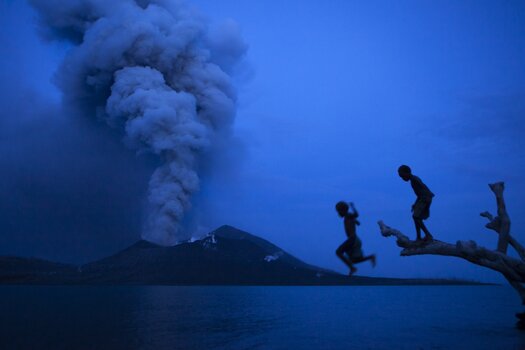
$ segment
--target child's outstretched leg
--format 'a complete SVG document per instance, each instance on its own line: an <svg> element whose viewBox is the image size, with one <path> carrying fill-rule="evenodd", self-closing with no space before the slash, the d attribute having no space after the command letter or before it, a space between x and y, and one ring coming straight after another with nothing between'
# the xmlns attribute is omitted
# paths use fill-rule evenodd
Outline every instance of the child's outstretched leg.
<svg viewBox="0 0 525 350"><path fill-rule="evenodd" d="M372 267L375 267L376 265L376 256L377 255L373 254L368 256L357 258L352 259L352 263L358 263L363 262L369 260L371 261Z"/></svg>
<svg viewBox="0 0 525 350"><path fill-rule="evenodd" d="M336 251L336 255L349 267L350 271L349 275L351 276L351 275L357 271L357 269L353 266L352 262L345 254L348 248L347 245L347 241L345 241Z"/></svg>

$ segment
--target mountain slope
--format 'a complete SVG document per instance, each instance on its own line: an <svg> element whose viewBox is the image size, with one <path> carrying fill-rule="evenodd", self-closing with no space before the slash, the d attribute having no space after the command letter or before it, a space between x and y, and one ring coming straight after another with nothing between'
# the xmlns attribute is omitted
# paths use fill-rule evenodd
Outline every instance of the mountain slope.
<svg viewBox="0 0 525 350"><path fill-rule="evenodd" d="M82 267L82 282L97 283L168 284L340 284L348 280L345 276L306 264L290 255L271 243L260 238L228 226L223 226L202 240L184 243L171 247L163 247L144 241L140 241L128 248L114 255Z"/></svg>
<svg viewBox="0 0 525 350"><path fill-rule="evenodd" d="M465 281L377 278L355 276L349 277L332 271L307 264L287 253L277 246L261 238L229 226L222 226L201 240L190 241L171 247L164 247L143 240L109 257L78 267L36 259L5 257L0 259L0 284L103 284L152 285L388 285L427 284L473 284Z"/></svg>

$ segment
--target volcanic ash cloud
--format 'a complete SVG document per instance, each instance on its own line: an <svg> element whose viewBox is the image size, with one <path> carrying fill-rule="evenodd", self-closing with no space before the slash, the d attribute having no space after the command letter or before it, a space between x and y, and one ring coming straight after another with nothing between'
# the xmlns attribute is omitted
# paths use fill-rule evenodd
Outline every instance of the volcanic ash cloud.
<svg viewBox="0 0 525 350"><path fill-rule="evenodd" d="M66 41L71 47L56 75L56 83L63 92L65 103L87 112L123 132L126 144L140 152L155 153L162 161L149 180L149 214L144 226L143 238L162 244L171 245L182 239L180 224L185 212L190 208L191 197L199 188L198 164L201 155L226 137L235 117L236 95L230 74L245 52L247 47L240 36L237 25L230 21L211 29L203 18L183 2L163 0L150 1L114 0L110 1L90 0L30 0L38 12L44 35L51 39Z"/></svg>

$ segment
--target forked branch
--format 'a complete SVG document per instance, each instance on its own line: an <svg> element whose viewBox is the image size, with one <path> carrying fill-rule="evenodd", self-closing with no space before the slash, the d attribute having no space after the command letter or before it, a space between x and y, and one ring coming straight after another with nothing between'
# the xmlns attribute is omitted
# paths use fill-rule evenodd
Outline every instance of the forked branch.
<svg viewBox="0 0 525 350"><path fill-rule="evenodd" d="M411 240L405 235L399 231L386 225L381 221L378 222L380 229L382 235L386 237L392 236L396 237L397 245L402 248L400 256L427 255L437 255L458 257L466 260L474 264L491 269L500 273L506 278L509 283L519 294L523 303L525 304L525 289L521 283L525 283L525 248L510 235L510 219L506 210L503 194L504 188L503 181L488 185L496 197L497 209L498 215L495 217L488 212L481 213L481 216L486 217L490 222L485 226L499 234L497 249L493 250L480 246L474 240L464 241L457 241L455 244L434 240L427 242L415 241ZM507 248L509 244L518 252L520 259L508 256L507 253Z"/></svg>

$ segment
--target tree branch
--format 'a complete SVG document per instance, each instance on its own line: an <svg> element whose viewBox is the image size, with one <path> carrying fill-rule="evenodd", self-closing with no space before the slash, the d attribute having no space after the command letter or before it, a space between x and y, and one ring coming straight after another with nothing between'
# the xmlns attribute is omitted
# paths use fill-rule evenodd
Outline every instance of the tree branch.
<svg viewBox="0 0 525 350"><path fill-rule="evenodd" d="M485 227L499 233L497 250L491 250L477 245L476 241L459 241L455 244L434 240L428 242L412 241L405 235L399 231L386 225L382 221L378 222L381 233L384 237L394 236L399 247L403 248L400 254L401 256L424 255L438 255L458 257L466 260L474 264L488 268L501 273L520 296L523 305L525 305L525 287L521 284L525 282L525 248L510 235L510 219L507 212L503 196L504 182L499 182L488 185L496 197L497 211L497 216L495 217L487 211L479 214L483 217L487 218L489 222ZM522 260L510 257L506 254L509 243L517 252ZM525 312L516 314L519 319L518 326L525 329Z"/></svg>
<svg viewBox="0 0 525 350"><path fill-rule="evenodd" d="M493 217L493 215L486 211L480 214L480 216L485 217L489 220L489 223L485 225L485 227L494 231L500 235L501 224L501 220L497 217ZM514 238L510 233L509 235L509 243L516 251L519 255L521 259L525 261L525 248L517 241Z"/></svg>
<svg viewBox="0 0 525 350"><path fill-rule="evenodd" d="M522 284L516 281L506 278L509 283L518 293L519 294L522 301L522 304L525 305L525 289Z"/></svg>
<svg viewBox="0 0 525 350"><path fill-rule="evenodd" d="M404 248L401 252L401 256L426 255L434 255L451 256L461 258L480 266L486 267L501 273L508 279L519 282L525 282L525 262L508 256L500 252L487 249L479 246L473 241L459 241L455 244L434 240L428 243L420 243L415 241L411 241L408 237L399 231L390 227L379 221L380 230L382 235L386 237L393 236L397 237L397 245Z"/></svg>
<svg viewBox="0 0 525 350"><path fill-rule="evenodd" d="M498 183L489 184L490 188L495 195L496 196L498 217L500 222L499 223L499 236L497 250L502 253L506 253L509 242L510 230L510 219L507 213L505 204L503 196L504 186L504 182L496 182Z"/></svg>

